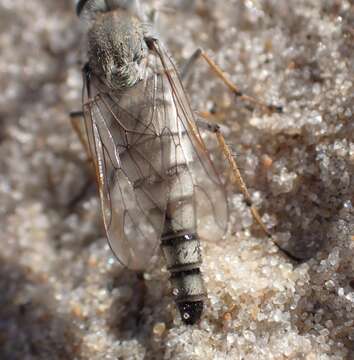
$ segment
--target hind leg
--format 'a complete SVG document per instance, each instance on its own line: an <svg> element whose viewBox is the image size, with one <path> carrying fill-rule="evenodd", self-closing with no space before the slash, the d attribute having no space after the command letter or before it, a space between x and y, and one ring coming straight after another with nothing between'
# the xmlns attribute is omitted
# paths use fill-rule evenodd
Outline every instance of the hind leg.
<svg viewBox="0 0 354 360"><path fill-rule="evenodd" d="M290 258L295 261L299 261L300 260L279 246L274 240L270 232L262 221L260 213L254 205L250 194L241 173L235 157L226 142L224 135L227 135L230 131L228 127L209 122L197 116L196 120L197 126L208 131L215 133L219 147L229 165L233 176L233 180L235 184L239 189L243 195L246 203L249 208L254 219L268 238L270 238L277 247ZM241 100L256 105L269 114L275 112L282 113L282 107L268 104L248 95L244 95L235 84L228 79L218 65L213 62L207 54L200 49L197 49L187 61L182 68L181 73L182 80L185 80L190 74L194 65L199 58L203 58L207 63L217 77L219 77L233 94Z"/></svg>

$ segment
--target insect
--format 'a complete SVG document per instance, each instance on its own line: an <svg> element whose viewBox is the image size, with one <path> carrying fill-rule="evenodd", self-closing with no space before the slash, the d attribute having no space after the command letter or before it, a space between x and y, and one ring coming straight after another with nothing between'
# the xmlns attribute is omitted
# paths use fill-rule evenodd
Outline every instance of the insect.
<svg viewBox="0 0 354 360"><path fill-rule="evenodd" d="M264 227L256 210L252 205L251 200L233 157L218 127L204 123L195 118L174 63L163 45L141 14L139 1L105 0L80 0L77 4L77 14L89 22L87 37L87 49L88 61L83 69L83 110L88 146L95 167L105 228L111 249L122 264L132 270L145 270L161 247L169 271L173 297L184 323L193 324L201 318L206 291L200 269L201 262L200 233L198 220L202 214L206 214L215 240L224 234L228 225L228 207L225 181L218 170L217 165L207 147L203 137L204 132L215 132L220 147L257 221ZM234 94L245 98L235 87ZM223 77L218 68L213 68L217 75ZM211 59L205 58L212 67Z"/></svg>

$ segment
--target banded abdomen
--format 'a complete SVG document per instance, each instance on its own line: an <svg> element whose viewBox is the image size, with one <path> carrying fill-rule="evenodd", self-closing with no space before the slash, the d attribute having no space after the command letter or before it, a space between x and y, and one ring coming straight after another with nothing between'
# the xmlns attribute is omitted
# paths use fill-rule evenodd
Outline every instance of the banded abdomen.
<svg viewBox="0 0 354 360"><path fill-rule="evenodd" d="M164 232L161 241L161 245L168 269L171 273L170 280L172 288L172 292L173 296L182 318L183 322L187 324L193 324L200 319L203 308L203 301L206 295L205 291L204 284L200 270L200 266L202 261L199 238L196 232L192 233L187 231L175 232Z"/></svg>

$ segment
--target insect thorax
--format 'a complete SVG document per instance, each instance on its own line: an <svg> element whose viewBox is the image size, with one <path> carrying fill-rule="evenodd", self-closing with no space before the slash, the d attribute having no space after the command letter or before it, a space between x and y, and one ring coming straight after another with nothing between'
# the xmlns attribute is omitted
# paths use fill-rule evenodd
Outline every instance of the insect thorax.
<svg viewBox="0 0 354 360"><path fill-rule="evenodd" d="M98 13L93 24L88 33L88 50L89 64L91 71L104 80L109 87L113 89L121 89L133 86L143 78L143 73L145 68L144 59L146 58L148 51L144 38L144 27L139 19L123 11L117 10L104 13Z"/></svg>

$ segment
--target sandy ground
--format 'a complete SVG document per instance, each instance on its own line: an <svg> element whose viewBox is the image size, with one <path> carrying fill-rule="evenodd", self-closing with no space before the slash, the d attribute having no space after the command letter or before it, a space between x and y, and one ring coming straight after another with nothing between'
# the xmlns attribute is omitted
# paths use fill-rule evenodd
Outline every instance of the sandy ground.
<svg viewBox="0 0 354 360"><path fill-rule="evenodd" d="M277 241L293 254L306 260L298 264L285 256L262 234L254 223L241 195L235 192L229 199L231 208L231 236L203 244L204 261L202 269L209 294L202 321L191 328L182 325L171 298L167 273L162 264L146 275L145 285L131 272L118 264L106 243L95 186L85 154L70 125L68 113L80 108L81 91L80 56L80 25L70 1L0 0L0 286L0 358L4 360L57 359L278 359L354 359L354 353L354 222L353 201L354 133L353 129L354 3L348 0L306 0L150 1L146 4L163 8L157 27L179 66L199 46L203 47L243 91L284 107L283 114L267 115L236 100L201 62L186 85L194 110L216 111L215 117L232 129L228 141L232 146L254 200Z"/></svg>

